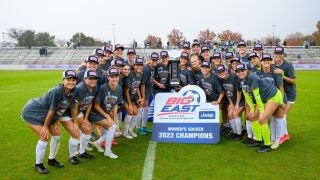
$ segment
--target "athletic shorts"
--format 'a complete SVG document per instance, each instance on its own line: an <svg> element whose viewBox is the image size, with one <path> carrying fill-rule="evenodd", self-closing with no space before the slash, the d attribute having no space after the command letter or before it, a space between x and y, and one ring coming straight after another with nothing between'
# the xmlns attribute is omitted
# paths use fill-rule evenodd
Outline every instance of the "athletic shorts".
<svg viewBox="0 0 320 180"><path fill-rule="evenodd" d="M99 114L97 114L93 113L95 114L90 114L89 117L89 122L94 123L101 121L104 119L107 119Z"/></svg>
<svg viewBox="0 0 320 180"><path fill-rule="evenodd" d="M69 116L62 116L60 120L61 121L69 121L73 119ZM80 112L77 117L80 118L84 116L83 112Z"/></svg>
<svg viewBox="0 0 320 180"><path fill-rule="evenodd" d="M29 100L27 104L23 107L21 114L21 118L26 122L33 125L38 125L43 126L44 124L44 122L48 112L43 111L42 113L36 112L35 113L34 108L32 104L33 103L35 103L31 100ZM49 125L53 125L59 118L59 116L55 114L52 119Z"/></svg>
<svg viewBox="0 0 320 180"><path fill-rule="evenodd" d="M277 90L277 93L267 101L272 101L280 105L283 104L283 97L281 92L279 91L281 90Z"/></svg>

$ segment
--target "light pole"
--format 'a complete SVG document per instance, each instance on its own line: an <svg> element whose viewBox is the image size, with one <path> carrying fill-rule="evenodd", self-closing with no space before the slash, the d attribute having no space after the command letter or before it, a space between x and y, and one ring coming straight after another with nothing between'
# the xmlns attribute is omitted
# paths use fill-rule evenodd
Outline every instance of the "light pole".
<svg viewBox="0 0 320 180"><path fill-rule="evenodd" d="M272 45L275 45L274 34L276 26L277 25L272 25L273 29L273 34Z"/></svg>
<svg viewBox="0 0 320 180"><path fill-rule="evenodd" d="M5 40L5 34L6 33L2 32L3 38L3 45L4 47L6 43Z"/></svg>
<svg viewBox="0 0 320 180"><path fill-rule="evenodd" d="M117 24L112 24L113 30L113 46L115 49L115 25Z"/></svg>

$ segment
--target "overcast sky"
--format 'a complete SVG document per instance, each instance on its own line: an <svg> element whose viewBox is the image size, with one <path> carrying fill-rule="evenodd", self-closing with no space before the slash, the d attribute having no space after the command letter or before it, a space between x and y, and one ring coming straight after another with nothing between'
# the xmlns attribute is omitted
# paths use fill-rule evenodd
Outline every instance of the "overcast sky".
<svg viewBox="0 0 320 180"><path fill-rule="evenodd" d="M184 36L189 40L196 38L200 30L204 30L208 28L217 34L226 29L241 32L244 39L260 39L268 35L272 36L273 30L272 25L275 25L275 36L282 38L291 33L298 32L305 34L310 34L315 31L317 21L320 20L320 0L210 0L116 0L112 1L108 0L0 0L0 33L5 32L10 28L14 27L26 29L32 29L38 32L47 32L61 39L68 39L77 32L82 32L86 35L94 37L104 41L109 40L113 40L113 35L112 24L114 24L116 43L129 44L134 38L141 44L148 34L156 35L162 38L163 42L167 41L166 36L172 28L176 28L183 32ZM0 41L4 40L1 35Z"/></svg>

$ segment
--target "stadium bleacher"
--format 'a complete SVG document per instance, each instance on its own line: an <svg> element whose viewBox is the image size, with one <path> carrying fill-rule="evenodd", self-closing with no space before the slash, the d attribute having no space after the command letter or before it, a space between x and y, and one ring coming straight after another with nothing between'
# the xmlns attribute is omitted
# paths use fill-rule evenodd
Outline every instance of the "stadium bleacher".
<svg viewBox="0 0 320 180"><path fill-rule="evenodd" d="M96 47L81 47L76 49L52 47L48 47L48 56L40 56L39 51L39 47L34 47L30 49L22 48L21 47L7 48L2 47L0 50L0 65L12 65L35 64L55 64L59 65L64 64L71 64L76 65L82 63L87 56L92 54L95 48ZM306 49L301 46L297 47L286 47L286 54L287 60L292 61L296 63L303 64L309 63L314 64L320 64L320 47L313 47ZM141 57L146 58L153 52L160 52L162 49L136 49L136 53ZM268 47L264 47L264 51L268 53L273 53L273 47ZM249 47L249 52L251 51L252 47ZM126 56L126 51L124 51L124 56ZM300 56L300 58L297 57Z"/></svg>

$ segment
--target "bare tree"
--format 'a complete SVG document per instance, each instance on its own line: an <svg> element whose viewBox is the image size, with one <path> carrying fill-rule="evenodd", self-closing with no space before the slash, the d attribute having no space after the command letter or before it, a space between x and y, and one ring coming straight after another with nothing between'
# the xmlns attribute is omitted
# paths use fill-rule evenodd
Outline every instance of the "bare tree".
<svg viewBox="0 0 320 180"><path fill-rule="evenodd" d="M302 33L299 32L295 32L297 33L294 33L287 35L285 39L283 40L287 42L287 46L299 46L303 45L304 39L303 40L304 36Z"/></svg>
<svg viewBox="0 0 320 180"><path fill-rule="evenodd" d="M145 42L146 42L148 43L150 48L160 48L159 45L159 41L161 41L161 38L159 37L155 37L157 36L151 35L150 34L146 37Z"/></svg>
<svg viewBox="0 0 320 180"><path fill-rule="evenodd" d="M316 27L317 28L315 32L312 34L314 38L316 45L320 45L320 21L318 21Z"/></svg>
<svg viewBox="0 0 320 180"><path fill-rule="evenodd" d="M207 30L201 31L199 32L198 37L199 40L201 44L208 42L212 43L213 45L214 41L214 38L215 40L216 34L212 31L209 30L209 29L205 29Z"/></svg>
<svg viewBox="0 0 320 180"><path fill-rule="evenodd" d="M185 40L185 37L184 37L182 32L177 29L173 28L175 29L172 29L170 33L167 36L168 40L170 44L170 45L174 46L178 46L181 44L179 43Z"/></svg>
<svg viewBox="0 0 320 180"><path fill-rule="evenodd" d="M238 32L233 32L230 30L226 30L222 31L222 32L218 34L218 38L223 41L229 41L238 42L242 40L242 34Z"/></svg>

